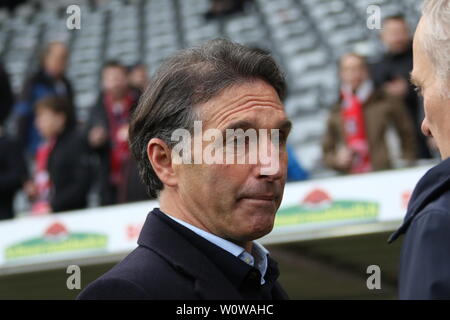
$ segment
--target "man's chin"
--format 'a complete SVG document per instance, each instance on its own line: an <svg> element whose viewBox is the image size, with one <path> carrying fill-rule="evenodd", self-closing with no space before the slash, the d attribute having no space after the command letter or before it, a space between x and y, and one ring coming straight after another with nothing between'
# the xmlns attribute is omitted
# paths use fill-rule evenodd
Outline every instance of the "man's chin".
<svg viewBox="0 0 450 320"><path fill-rule="evenodd" d="M251 241L262 237L270 233L273 230L276 213L278 208L278 203L273 202L271 203L263 203L258 201L246 200L239 204L239 208L234 213L236 226L240 231L239 238L243 241Z"/></svg>
<svg viewBox="0 0 450 320"><path fill-rule="evenodd" d="M267 228L263 230L258 230L253 233L253 236L254 240L261 238L269 234L273 229L274 224L271 224L270 227Z"/></svg>
<svg viewBox="0 0 450 320"><path fill-rule="evenodd" d="M273 229L274 225L274 220L272 219L273 220L263 221L259 221L249 227L247 232L246 232L245 236L247 239L247 241L252 241L260 238L265 236L270 233Z"/></svg>
<svg viewBox="0 0 450 320"><path fill-rule="evenodd" d="M273 228L270 228L266 230L256 230L247 232L244 234L238 237L236 237L232 238L236 241L232 241L240 244L255 241L253 240L257 240L265 236L271 232Z"/></svg>

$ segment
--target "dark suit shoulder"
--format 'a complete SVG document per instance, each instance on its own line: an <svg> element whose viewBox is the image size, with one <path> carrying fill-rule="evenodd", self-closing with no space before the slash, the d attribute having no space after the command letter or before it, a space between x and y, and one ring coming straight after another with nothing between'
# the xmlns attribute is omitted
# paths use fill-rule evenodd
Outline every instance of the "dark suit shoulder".
<svg viewBox="0 0 450 320"><path fill-rule="evenodd" d="M194 279L185 274L179 269L152 250L143 246L139 246L123 260L106 273L92 283L80 294L79 299L108 299L112 298L119 299L159 299L163 300L170 299L185 299L191 297L195 300L194 291Z"/></svg>
<svg viewBox="0 0 450 320"><path fill-rule="evenodd" d="M424 206L420 213L416 215L416 219L425 214L431 213L445 215L450 217L449 200L450 202L450 190L446 190L445 192L441 194L432 201L431 201Z"/></svg>
<svg viewBox="0 0 450 320"><path fill-rule="evenodd" d="M450 299L450 269L448 268L450 261L448 254L450 247L450 234L448 231L450 227L450 212L429 207L418 214L413 221L407 231L402 250L400 267L399 288L399 295L400 299Z"/></svg>
<svg viewBox="0 0 450 320"><path fill-rule="evenodd" d="M135 283L123 278L105 277L106 278L101 277L92 283L84 290L80 294L77 298L79 300L106 300L117 299L121 300L130 299L146 299L150 298L144 290L140 286Z"/></svg>

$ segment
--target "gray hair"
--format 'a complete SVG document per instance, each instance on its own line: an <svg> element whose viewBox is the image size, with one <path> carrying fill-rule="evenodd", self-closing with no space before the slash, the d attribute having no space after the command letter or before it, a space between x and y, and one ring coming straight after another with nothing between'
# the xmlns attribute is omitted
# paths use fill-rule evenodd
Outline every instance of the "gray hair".
<svg viewBox="0 0 450 320"><path fill-rule="evenodd" d="M423 17L426 21L424 25L424 32L423 43L425 51L430 59L436 75L443 86L443 92L448 92L450 80L450 0L425 0L422 11ZM450 92L446 95L450 98Z"/></svg>
<svg viewBox="0 0 450 320"><path fill-rule="evenodd" d="M177 142L171 140L172 133L177 129L186 129L192 133L195 120L200 120L200 113L195 107L210 100L218 95L225 89L237 84L261 79L265 81L275 89L282 101L286 94L286 84L284 76L271 56L262 50L254 49L223 39L214 39L201 46L182 50L171 57L163 63L140 99L139 104L132 117L129 132L129 140L132 152L138 163L141 178L147 187L150 196L157 197L163 186L153 169L147 155L147 144L153 137L163 140L171 150Z"/></svg>

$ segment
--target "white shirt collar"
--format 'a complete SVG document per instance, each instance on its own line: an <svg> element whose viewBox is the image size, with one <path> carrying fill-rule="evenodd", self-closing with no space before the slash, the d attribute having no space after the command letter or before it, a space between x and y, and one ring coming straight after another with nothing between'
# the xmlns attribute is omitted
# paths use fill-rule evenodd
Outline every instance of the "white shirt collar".
<svg viewBox="0 0 450 320"><path fill-rule="evenodd" d="M265 283L264 277L267 271L268 263L268 257L269 251L260 244L253 240L252 254L248 253L244 248L232 242L225 239L219 237L211 233L201 229L188 223L184 221L164 213L167 216L195 233L205 239L209 241L235 256L236 257L259 270L261 274L261 285Z"/></svg>

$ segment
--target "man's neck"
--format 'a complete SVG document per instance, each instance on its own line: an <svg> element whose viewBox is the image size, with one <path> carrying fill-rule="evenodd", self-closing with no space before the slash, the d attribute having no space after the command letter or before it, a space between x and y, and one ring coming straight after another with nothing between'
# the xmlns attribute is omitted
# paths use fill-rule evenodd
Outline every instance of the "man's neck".
<svg viewBox="0 0 450 320"><path fill-rule="evenodd" d="M222 235L218 234L209 228L199 219L188 210L182 203L183 203L179 197L168 194L168 190L164 190L160 192L159 200L160 206L160 210L166 214L190 224L198 228L234 243L244 248L247 252L251 253L252 251L253 241L247 241L243 242L223 237Z"/></svg>

